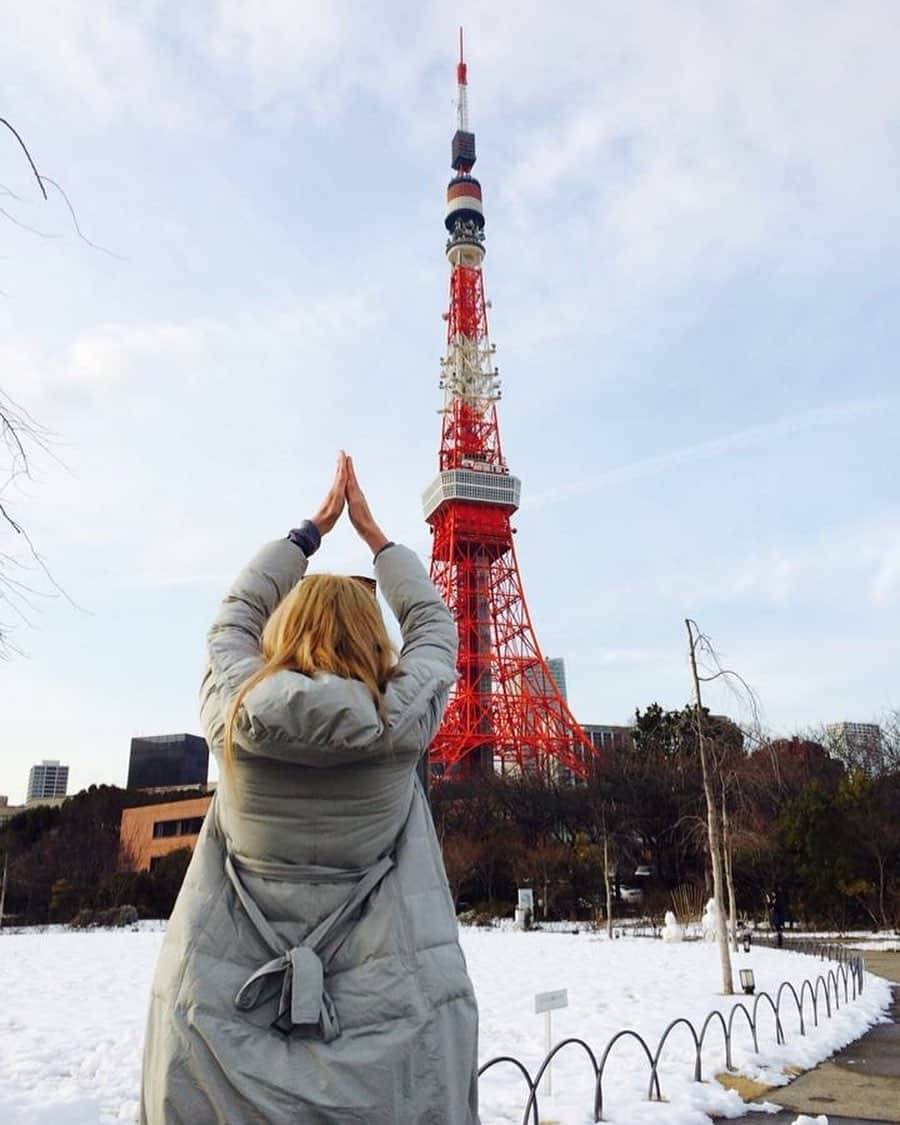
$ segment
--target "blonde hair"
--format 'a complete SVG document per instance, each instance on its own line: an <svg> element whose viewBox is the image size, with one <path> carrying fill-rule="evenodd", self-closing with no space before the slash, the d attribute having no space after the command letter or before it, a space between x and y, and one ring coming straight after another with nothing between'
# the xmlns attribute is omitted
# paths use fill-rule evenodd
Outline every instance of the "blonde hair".
<svg viewBox="0 0 900 1125"><path fill-rule="evenodd" d="M382 721L386 724L382 694L395 671L397 653L389 638L382 616L372 592L358 579L330 574L316 574L305 577L285 596L266 623L259 646L265 664L242 684L228 711L224 736L224 770L230 776L234 758L234 724L245 697L258 683L277 671L292 670L310 676L323 672L360 681L368 688Z"/></svg>

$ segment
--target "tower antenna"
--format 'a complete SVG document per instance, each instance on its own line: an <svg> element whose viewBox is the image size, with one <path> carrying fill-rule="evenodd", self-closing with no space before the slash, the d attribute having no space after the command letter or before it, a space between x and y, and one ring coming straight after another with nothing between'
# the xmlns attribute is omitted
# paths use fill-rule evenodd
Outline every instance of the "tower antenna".
<svg viewBox="0 0 900 1125"><path fill-rule="evenodd" d="M458 111L458 129L462 132L469 132L468 117L467 90L467 67L464 60L463 37L463 29L460 25L459 32L459 61L457 69L458 99L457 103Z"/></svg>

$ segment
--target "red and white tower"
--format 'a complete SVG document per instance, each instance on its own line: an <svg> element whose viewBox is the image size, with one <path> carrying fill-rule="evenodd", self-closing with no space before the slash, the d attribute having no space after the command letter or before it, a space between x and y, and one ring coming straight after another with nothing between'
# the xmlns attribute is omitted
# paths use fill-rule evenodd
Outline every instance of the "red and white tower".
<svg viewBox="0 0 900 1125"><path fill-rule="evenodd" d="M529 771L560 765L583 778L595 752L558 691L539 648L526 605L514 547L511 517L520 504L520 480L510 473L502 453L496 405L501 396L494 346L490 343L482 271L485 249L481 184L470 174L476 158L474 134L468 130L467 75L460 29L460 60L458 66L458 127L452 142L453 177L448 185L445 224L449 233L446 250L451 269L446 354L441 363L440 386L444 393L438 475L423 496L424 513L434 535L430 574L456 619L459 633L459 676L441 726L430 748L431 760L448 777L508 768Z"/></svg>

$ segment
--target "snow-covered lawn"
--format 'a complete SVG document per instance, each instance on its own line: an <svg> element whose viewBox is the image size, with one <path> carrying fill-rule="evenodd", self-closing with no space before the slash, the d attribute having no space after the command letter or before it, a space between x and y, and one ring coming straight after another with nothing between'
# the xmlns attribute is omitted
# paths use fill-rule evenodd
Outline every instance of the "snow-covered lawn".
<svg viewBox="0 0 900 1125"><path fill-rule="evenodd" d="M148 991L164 924L143 923L138 930L73 932L59 927L0 935L0 988L5 1001L0 1019L0 1120L6 1125L95 1125L136 1120L140 1078L140 1056ZM481 1006L481 1061L499 1054L516 1054L533 1073L544 1055L544 1016L534 1014L534 993L567 988L570 1007L553 1013L553 1040L575 1035L586 1040L598 1057L611 1037L625 1027L641 1031L655 1051L658 1036L672 1019L684 1015L698 1025L713 1007L726 1010L737 999L718 996L718 955L715 947L699 942L671 945L650 939L626 938L610 942L598 934L500 932L466 928L461 937ZM664 1103L647 1103L648 1066L629 1039L614 1047L603 1079L605 1119L625 1125L706 1125L709 1111L736 1117L742 1109L738 1096L713 1082L691 1083L694 1051L687 1029L681 1028L669 1039L659 1071ZM811 1066L862 1033L887 1007L891 991L882 979L868 975L863 996L800 1037L797 1017L782 1007L787 1045L775 1047L774 1021L763 1016L759 1055L754 1055L749 1028L735 1020L734 1062L745 1074L774 1083L783 1080L783 1066ZM565 1125L583 1125L591 1120L593 1076L588 1059L578 1048L567 1048L553 1066L553 1097L541 1096L541 1118ZM824 964L810 956L756 947L735 957L735 980L739 966L753 967L758 989L774 991L783 980L816 979ZM524 1080L508 1065L485 1074L481 1084L483 1125L521 1121L525 1098ZM704 1079L724 1069L722 1035L712 1026L704 1050Z"/></svg>

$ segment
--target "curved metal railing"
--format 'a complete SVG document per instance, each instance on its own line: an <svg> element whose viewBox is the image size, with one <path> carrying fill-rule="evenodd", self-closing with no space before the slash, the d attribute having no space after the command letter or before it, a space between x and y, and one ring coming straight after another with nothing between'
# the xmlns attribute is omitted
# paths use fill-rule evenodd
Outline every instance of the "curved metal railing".
<svg viewBox="0 0 900 1125"><path fill-rule="evenodd" d="M805 1036L809 1026L807 1018L811 1012L814 1027L818 1027L823 997L825 1018L829 1018L842 1007L839 984L843 984L843 1005L855 1000L864 990L865 963L863 957L835 943L783 939L780 947L833 962L836 966L816 976L815 982L804 980L798 993L794 985L786 981L779 986L774 998L766 991L755 993L751 1010L741 999L735 1002L727 1016L715 1008L706 1016L699 1033L689 1019L681 1017L672 1020L660 1035L654 1053L646 1038L633 1029L623 1029L609 1040L598 1060L590 1046L580 1038L570 1037L555 1045L542 1061L534 1077L520 1060L508 1054L492 1058L479 1068L479 1077L501 1064L513 1065L523 1077L528 1090L522 1125L539 1125L538 1088L548 1066L564 1048L579 1046L590 1065L593 1082L593 1121L603 1121L603 1077L613 1048L621 1041L631 1039L639 1045L649 1066L648 1100L663 1100L659 1072L664 1046L677 1027L686 1026L694 1049L693 1081L702 1081L702 1051L710 1025L718 1020L723 1039L725 1068L731 1070L736 1017L742 1013L740 1024L749 1030L755 1052L759 1051L760 1007L763 1003L768 1023L774 1018L776 1044L785 1043L782 1005L792 1004L798 1016L800 1035ZM757 944L776 945L775 939L755 937Z"/></svg>

